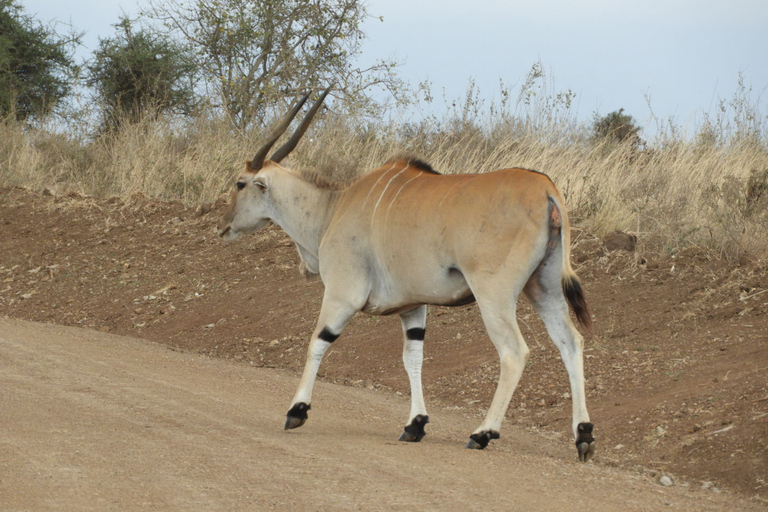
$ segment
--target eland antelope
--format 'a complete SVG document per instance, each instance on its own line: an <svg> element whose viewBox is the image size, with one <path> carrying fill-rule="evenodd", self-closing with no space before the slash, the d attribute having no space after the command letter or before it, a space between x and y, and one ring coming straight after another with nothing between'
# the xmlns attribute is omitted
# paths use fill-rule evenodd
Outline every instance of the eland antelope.
<svg viewBox="0 0 768 512"><path fill-rule="evenodd" d="M559 350L569 375L573 407L572 429L580 461L588 461L596 449L585 401L582 338L569 317L568 304L583 327L590 326L590 316L582 289L569 261L569 224L562 195L545 174L516 168L481 174L440 174L421 161L397 157L342 189L285 168L278 163L298 140L294 137L269 160L263 160L279 134L262 147L238 179L227 208L218 225L219 236L227 240L256 231L272 220L295 241L304 266L312 273L319 273L325 288L318 322L310 342L305 368L287 415L285 430L302 426L308 418L317 371L324 355L357 311L375 315L400 315L404 336L403 360L411 388L411 410L400 440L415 442L425 437L425 426L429 421L422 391L421 376L427 305L456 306L477 302L488 333L500 357L500 377L486 417L470 436L467 448L482 449L499 436L499 429L530 352L521 334L516 317L516 301L522 291L530 299ZM297 132L307 129L304 122Z"/></svg>

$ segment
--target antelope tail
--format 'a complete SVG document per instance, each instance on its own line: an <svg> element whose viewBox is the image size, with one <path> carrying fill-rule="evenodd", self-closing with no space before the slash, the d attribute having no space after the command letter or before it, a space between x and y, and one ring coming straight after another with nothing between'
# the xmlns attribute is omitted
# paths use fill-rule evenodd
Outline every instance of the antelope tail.
<svg viewBox="0 0 768 512"><path fill-rule="evenodd" d="M567 215L561 207L562 199L548 196L552 205L550 217L550 230L559 231L562 254L562 285L564 294L580 325L590 331L592 324L591 316L581 282L572 267L570 261L570 225Z"/></svg>

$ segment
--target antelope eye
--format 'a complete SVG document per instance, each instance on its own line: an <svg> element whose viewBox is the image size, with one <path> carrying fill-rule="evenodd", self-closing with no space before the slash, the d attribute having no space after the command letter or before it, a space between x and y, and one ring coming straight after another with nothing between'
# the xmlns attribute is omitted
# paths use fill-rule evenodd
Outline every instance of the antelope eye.
<svg viewBox="0 0 768 512"><path fill-rule="evenodd" d="M242 181L238 181L236 184L236 187L238 191L240 191L244 189L246 185L246 183Z"/></svg>

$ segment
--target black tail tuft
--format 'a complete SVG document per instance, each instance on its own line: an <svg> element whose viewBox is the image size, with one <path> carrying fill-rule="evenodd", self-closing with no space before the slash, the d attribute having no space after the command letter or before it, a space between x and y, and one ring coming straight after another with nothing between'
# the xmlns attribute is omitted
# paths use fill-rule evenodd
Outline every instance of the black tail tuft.
<svg viewBox="0 0 768 512"><path fill-rule="evenodd" d="M583 289L579 280L575 275L563 277L563 290L567 300L573 311L578 321L585 329L590 330L592 325L591 316L586 300Z"/></svg>

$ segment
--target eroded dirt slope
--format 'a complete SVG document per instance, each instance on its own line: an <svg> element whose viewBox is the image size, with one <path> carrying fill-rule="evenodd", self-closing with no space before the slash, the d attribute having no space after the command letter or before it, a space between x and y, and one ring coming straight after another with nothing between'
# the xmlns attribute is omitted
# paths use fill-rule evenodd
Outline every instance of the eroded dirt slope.
<svg viewBox="0 0 768 512"><path fill-rule="evenodd" d="M574 261L588 293L596 329L585 338L588 402L600 445L595 465L628 467L652 481L667 473L680 485L727 489L762 503L768 498L768 285L764 263L727 264L695 251L662 256L642 252L608 251L601 241L576 231ZM94 329L153 340L179 350L232 359L243 364L299 372L320 303L322 284L299 276L294 246L278 228L227 245L217 240L213 229L221 205L196 210L137 197L128 202L75 197L45 197L20 189L0 190L0 313L11 317ZM494 390L498 364L475 305L455 309L431 308L428 321L424 380L427 402L480 417ZM565 370L536 316L523 300L519 310L521 326L533 354L508 413L506 424L543 432L553 439L551 456L573 457L570 439L570 400ZM359 387L390 389L407 397L407 380L400 360L401 336L398 318L357 317L334 345L320 370L324 380ZM514 442L503 430L498 449ZM282 398L286 408L291 397L289 392ZM405 407L396 422L405 422Z"/></svg>

